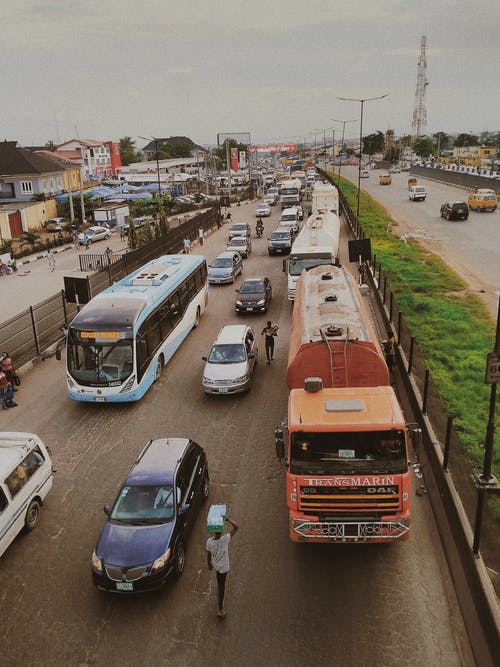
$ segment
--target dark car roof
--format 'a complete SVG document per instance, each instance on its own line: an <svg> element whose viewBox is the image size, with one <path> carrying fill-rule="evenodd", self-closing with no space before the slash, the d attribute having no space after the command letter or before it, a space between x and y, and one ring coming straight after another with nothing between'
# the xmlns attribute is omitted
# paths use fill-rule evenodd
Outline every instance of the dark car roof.
<svg viewBox="0 0 500 667"><path fill-rule="evenodd" d="M191 440L186 438L160 438L152 440L148 443L132 468L125 483L131 485L144 485L167 484L173 483L176 468L185 451L191 442Z"/></svg>

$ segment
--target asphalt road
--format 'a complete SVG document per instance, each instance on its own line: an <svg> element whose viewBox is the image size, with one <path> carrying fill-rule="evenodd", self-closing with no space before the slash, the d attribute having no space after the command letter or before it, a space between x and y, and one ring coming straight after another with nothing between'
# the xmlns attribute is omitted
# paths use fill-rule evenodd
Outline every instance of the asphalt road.
<svg viewBox="0 0 500 667"><path fill-rule="evenodd" d="M162 377L141 402L129 406L77 404L66 397L63 362L49 359L25 375L17 397L20 406L3 414L0 429L36 431L51 448L57 471L39 526L32 534L20 536L1 558L0 577L1 602L0 625L1 664L6 666L29 665L214 665L371 665L389 667L407 665L469 666L474 664L427 495L414 494L423 481L414 477L412 539L400 544L371 546L293 545L288 538L283 468L274 455L274 428L287 412L287 392L285 376L291 306L286 298L286 284L279 257L267 257L266 240L279 214L275 208L271 219L265 219L265 237L253 240L253 252L244 264L244 276L267 273L273 282L274 296L268 316L280 326L274 363L265 365L262 345L253 388L247 396L208 398L201 391L202 358L222 324L239 321L232 308L235 286L211 287L209 308L165 370ZM184 577L155 594L121 598L96 591L91 583L90 557L104 520L102 506L113 499L127 471L147 439L167 434L192 437L206 448L211 474L210 502L227 502L232 516L241 526L231 546L232 569L228 579L227 617L222 623L216 619L216 582L206 566L204 512L199 516L189 542ZM225 246L228 225L208 238L203 249L210 260ZM254 226L253 205L232 209L234 221L249 221ZM267 316L247 317L259 334Z"/></svg>
<svg viewBox="0 0 500 667"><path fill-rule="evenodd" d="M500 290L500 209L493 212L483 213L471 211L468 221L448 221L440 217L440 205L447 201L467 200L468 192L462 188L452 186L417 176L418 183L426 186L427 198L422 202L409 201L407 188L408 172L392 175L392 184L388 186L379 186L378 178L382 170L372 170L368 179L361 179L361 187L383 205L396 223L391 230L396 234L402 235L409 234L415 237L427 248L439 256L464 279L470 292L479 294L494 320L496 320ZM357 167L342 166L341 174L353 181L357 186Z"/></svg>

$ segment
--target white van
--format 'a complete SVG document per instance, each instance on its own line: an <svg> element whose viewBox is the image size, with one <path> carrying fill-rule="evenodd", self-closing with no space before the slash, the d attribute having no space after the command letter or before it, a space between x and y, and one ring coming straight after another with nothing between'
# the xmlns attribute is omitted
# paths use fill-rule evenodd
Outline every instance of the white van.
<svg viewBox="0 0 500 667"><path fill-rule="evenodd" d="M40 438L33 433L0 432L0 557L22 529L33 530L38 523L44 499L52 487L53 480L52 471L52 463L49 453Z"/></svg>
<svg viewBox="0 0 500 667"><path fill-rule="evenodd" d="M290 228L293 235L297 234L299 230L299 211L298 207L290 207L284 209L281 216L279 224L282 226L286 226Z"/></svg>
<svg viewBox="0 0 500 667"><path fill-rule="evenodd" d="M408 189L409 195L409 199L412 201L424 201L426 198L426 190L424 186L413 185Z"/></svg>

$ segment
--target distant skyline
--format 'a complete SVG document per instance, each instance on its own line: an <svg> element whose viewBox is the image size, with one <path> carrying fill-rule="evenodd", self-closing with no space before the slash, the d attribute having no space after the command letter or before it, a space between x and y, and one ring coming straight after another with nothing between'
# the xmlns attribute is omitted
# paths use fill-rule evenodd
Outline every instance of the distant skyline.
<svg viewBox="0 0 500 667"><path fill-rule="evenodd" d="M86 0L18 0L2 7L0 140L17 140L24 146L66 141L72 138L107 140L131 135L138 148L148 143L139 136L187 136L200 145L215 144L217 132L249 131L253 143L314 141L314 131L325 128L340 140L342 125L330 119L359 119L359 103L339 101L338 97L373 97L389 93L388 98L364 104L363 135L392 128L398 136L411 133L421 35L427 36L427 126L423 132L474 133L500 130L500 109L498 28L500 11L498 1L423 0L411 6L401 0L352 0L348 3L331 0L283 0L242 2L238 0L181 3L170 0ZM346 124L346 138L359 137L359 123Z"/></svg>

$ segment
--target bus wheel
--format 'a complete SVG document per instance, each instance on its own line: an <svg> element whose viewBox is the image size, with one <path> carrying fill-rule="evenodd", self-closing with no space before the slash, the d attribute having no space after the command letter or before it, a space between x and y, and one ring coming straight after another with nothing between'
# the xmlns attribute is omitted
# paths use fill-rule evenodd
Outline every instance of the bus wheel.
<svg viewBox="0 0 500 667"><path fill-rule="evenodd" d="M200 308L198 305L196 312L194 327L195 328L197 328L199 324L201 315Z"/></svg>
<svg viewBox="0 0 500 667"><path fill-rule="evenodd" d="M161 377L164 365L163 358L161 354L158 358L156 368L155 377L155 381L158 381Z"/></svg>
<svg viewBox="0 0 500 667"><path fill-rule="evenodd" d="M25 526L28 531L33 530L39 522L41 510L40 504L37 500L33 500L30 504L27 511L25 521Z"/></svg>

